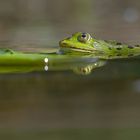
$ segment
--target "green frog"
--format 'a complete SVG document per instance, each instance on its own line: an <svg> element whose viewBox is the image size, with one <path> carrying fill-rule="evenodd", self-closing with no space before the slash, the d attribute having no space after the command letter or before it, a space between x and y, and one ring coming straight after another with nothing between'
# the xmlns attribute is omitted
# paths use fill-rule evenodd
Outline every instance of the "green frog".
<svg viewBox="0 0 140 140"><path fill-rule="evenodd" d="M97 58L108 59L128 58L135 56L140 55L140 45L130 45L111 40L100 40L90 37L92 36L88 33L77 32L70 37L60 41L59 43L60 45L60 51L64 53L75 55L77 55L84 56L84 55L88 56L92 56Z"/></svg>
<svg viewBox="0 0 140 140"><path fill-rule="evenodd" d="M32 70L34 70L32 68L38 69L42 69L45 65L45 70L65 70L69 69L74 71L75 73L85 75L90 74L92 70L105 65L107 60L110 59L129 58L131 57L140 55L140 45L129 45L115 41L110 40L108 41L104 40L100 40L90 37L92 36L88 33L77 32L70 37L62 40L59 43L60 46L58 50L50 53L45 51L41 52L24 52L16 51L9 49L0 49L0 73L7 72L12 72L18 69L21 71L27 70L27 66L28 67ZM27 65L26 69L23 68Z"/></svg>

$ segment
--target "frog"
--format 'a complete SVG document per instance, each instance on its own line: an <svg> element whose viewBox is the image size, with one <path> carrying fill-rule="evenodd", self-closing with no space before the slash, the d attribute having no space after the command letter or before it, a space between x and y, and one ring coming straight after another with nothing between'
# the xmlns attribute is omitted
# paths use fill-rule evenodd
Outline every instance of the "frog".
<svg viewBox="0 0 140 140"><path fill-rule="evenodd" d="M43 51L39 52L23 52L9 49L5 49L1 48L0 51L0 65L3 66L34 66L40 66L41 68L45 66L45 70L51 70L68 69L68 68L77 74L86 75L90 74L93 70L100 67L105 66L110 59L114 59L131 58L140 55L140 45L130 45L126 43L122 43L114 40L105 40L97 39L93 37L88 33L82 32L76 32L70 37L68 37L59 41L59 45L58 49L53 52L49 52Z"/></svg>
<svg viewBox="0 0 140 140"><path fill-rule="evenodd" d="M76 55L85 56L89 56L98 58L103 59L113 59L128 58L140 55L140 45L130 45L126 43L122 43L114 40L104 40L93 38L89 33L81 32L77 32L73 34L71 35L73 36L64 39L59 42L60 50L62 52L66 54Z"/></svg>

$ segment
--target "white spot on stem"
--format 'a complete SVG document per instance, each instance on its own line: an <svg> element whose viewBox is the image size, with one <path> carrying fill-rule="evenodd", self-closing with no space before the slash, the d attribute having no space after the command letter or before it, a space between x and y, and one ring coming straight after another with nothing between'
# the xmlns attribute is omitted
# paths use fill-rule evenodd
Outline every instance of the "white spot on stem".
<svg viewBox="0 0 140 140"><path fill-rule="evenodd" d="M44 61L46 63L48 63L48 58L45 58Z"/></svg>

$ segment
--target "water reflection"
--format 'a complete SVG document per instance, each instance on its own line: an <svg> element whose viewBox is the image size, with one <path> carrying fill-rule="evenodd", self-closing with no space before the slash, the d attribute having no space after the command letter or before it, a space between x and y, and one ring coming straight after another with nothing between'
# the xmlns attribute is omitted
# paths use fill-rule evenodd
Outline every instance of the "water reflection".
<svg viewBox="0 0 140 140"><path fill-rule="evenodd" d="M46 57L38 61L31 61L31 65L30 66L30 61L26 63L25 61L23 65L18 65L18 60L15 64L10 62L6 62L6 64L3 64L3 62L0 66L0 73L3 74L10 73L8 74L16 73L20 73L25 74L23 73L42 72L53 72L55 75L55 72L72 72L79 75L94 75L96 78L96 76L106 79L107 78L116 78L133 77L138 77L140 76L139 57L129 58L130 59L111 60L106 60L95 58L82 58L78 57L76 58L61 56L60 58L59 56L55 58L48 58ZM101 71L100 75L96 75L96 71ZM38 65L38 62L40 62L42 63Z"/></svg>
<svg viewBox="0 0 140 140"><path fill-rule="evenodd" d="M86 75L91 73L93 69L104 66L106 63L106 61L105 60L91 59L76 59L76 60L71 58L69 59L56 61L54 60L56 59L50 60L47 58L44 59L45 64L39 65L29 65L25 63L23 64L25 65L12 65L9 61L9 65L7 64L2 64L0 67L0 73L18 73L36 72L51 71L70 71L70 70L77 74Z"/></svg>

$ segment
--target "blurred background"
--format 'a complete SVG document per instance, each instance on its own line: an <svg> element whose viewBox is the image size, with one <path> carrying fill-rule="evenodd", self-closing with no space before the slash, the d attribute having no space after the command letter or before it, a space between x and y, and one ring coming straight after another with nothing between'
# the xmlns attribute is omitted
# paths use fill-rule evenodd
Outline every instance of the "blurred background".
<svg viewBox="0 0 140 140"><path fill-rule="evenodd" d="M58 45L58 40L66 36L78 31L85 31L90 33L94 36L105 39L116 39L124 41L135 41L135 42L139 41L139 37L140 23L139 25L140 17L140 2L137 0L123 0L125 1L117 0L112 1L110 0L104 0L100 1L96 0L73 0L69 1L65 0L56 1L52 0L18 0L0 0L0 39L3 41L19 42L42 43L53 46L54 45Z"/></svg>
<svg viewBox="0 0 140 140"><path fill-rule="evenodd" d="M47 139L54 140L74 139L76 140L95 139L120 140L139 139L140 137L139 131L140 123L140 73L139 58L137 61L125 62L120 61L109 63L103 68L99 68L90 75L86 76L77 75L69 71L65 72L49 72L21 74L0 74L0 138L8 140L20 140L24 139L28 140L37 139L43 140ZM20 45L27 44L34 44L36 48L42 45L49 47L58 47L58 41L68 36L77 31L88 32L92 34L92 36L101 39L113 39L129 43L140 43L140 0L69 0L11 0L0 0L0 39L1 43L5 43L11 45L16 44Z"/></svg>

